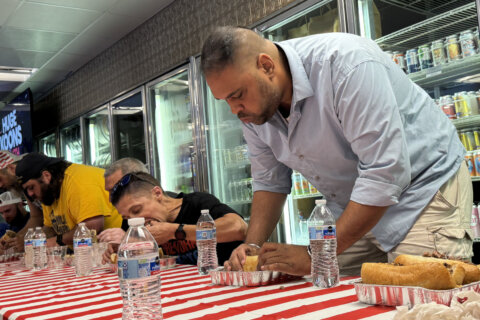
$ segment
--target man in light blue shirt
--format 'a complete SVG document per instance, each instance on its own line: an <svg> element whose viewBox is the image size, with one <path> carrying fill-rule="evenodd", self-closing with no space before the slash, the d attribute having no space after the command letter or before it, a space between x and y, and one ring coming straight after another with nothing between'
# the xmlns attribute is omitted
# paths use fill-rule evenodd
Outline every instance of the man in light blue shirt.
<svg viewBox="0 0 480 320"><path fill-rule="evenodd" d="M259 259L264 268L296 274L310 274L310 265L306 247L264 243L272 232L281 214L286 195L291 191L291 169L299 171L324 195L337 220L337 231L339 262L344 272L356 273L364 261L390 261L401 253L419 254L436 249L450 255L472 258L472 244L469 227L473 197L470 179L464 161L464 149L452 124L426 93L409 79L403 72L373 41L349 34L337 33L317 35L276 43L266 40L247 29L224 27L216 30L205 42L202 53L202 68L214 97L228 101L232 111L243 123L243 132L248 145L252 169L254 194L250 223L245 243L232 254L227 267L241 268L247 251L254 251L254 245L262 246Z"/></svg>

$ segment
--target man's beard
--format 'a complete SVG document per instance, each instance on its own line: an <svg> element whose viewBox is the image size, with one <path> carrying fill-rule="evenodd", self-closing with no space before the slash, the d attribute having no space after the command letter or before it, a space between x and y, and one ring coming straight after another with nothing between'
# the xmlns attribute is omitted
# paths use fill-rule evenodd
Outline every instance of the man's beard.
<svg viewBox="0 0 480 320"><path fill-rule="evenodd" d="M51 182L48 184L42 182L41 185L41 195L39 200L44 204L44 205L49 206L53 204L57 198L57 193L54 186L53 186Z"/></svg>
<svg viewBox="0 0 480 320"><path fill-rule="evenodd" d="M256 81L261 99L259 102L261 113L258 115L251 115L240 112L237 115L240 121L242 117L252 117L250 121L256 125L261 125L265 123L272 117L279 106L281 101L281 92L269 86L263 79L256 77Z"/></svg>

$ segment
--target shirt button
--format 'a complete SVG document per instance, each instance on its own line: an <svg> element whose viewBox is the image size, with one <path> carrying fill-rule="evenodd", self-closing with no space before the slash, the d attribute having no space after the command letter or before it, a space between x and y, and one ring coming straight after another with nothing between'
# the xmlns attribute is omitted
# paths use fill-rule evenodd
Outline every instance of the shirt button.
<svg viewBox="0 0 480 320"><path fill-rule="evenodd" d="M316 180L320 180L320 177L319 176L315 176L314 179Z"/></svg>
<svg viewBox="0 0 480 320"><path fill-rule="evenodd" d="M303 155L299 155L299 159L302 160L304 159L304 156Z"/></svg>

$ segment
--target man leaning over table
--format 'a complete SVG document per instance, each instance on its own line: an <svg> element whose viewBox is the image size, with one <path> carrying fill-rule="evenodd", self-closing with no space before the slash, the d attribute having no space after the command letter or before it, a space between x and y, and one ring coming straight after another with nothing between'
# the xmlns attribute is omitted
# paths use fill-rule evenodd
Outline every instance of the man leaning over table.
<svg viewBox="0 0 480 320"><path fill-rule="evenodd" d="M71 163L59 158L48 157L39 153L30 153L17 163L15 172L24 191L29 197L42 203L44 223L44 231L47 236L47 246L64 245L72 245L74 232L78 223L84 222L88 228L99 233L104 229L120 227L122 222L121 216L109 201L109 194L104 189L103 169L85 165Z"/></svg>
<svg viewBox="0 0 480 320"><path fill-rule="evenodd" d="M24 236L28 230L28 228L34 228L38 226L43 226L43 217L41 204L37 201L34 201L24 194L21 186L17 180L15 173L15 169L18 162L27 154L17 155L5 150L0 150L0 187L25 197L29 210L29 218L25 226L17 232L17 236L15 238L15 242L9 242L4 245L0 244L0 250L8 249L11 246L15 246L18 251L23 251L24 241Z"/></svg>
<svg viewBox="0 0 480 320"><path fill-rule="evenodd" d="M214 97L225 101L243 123L243 133L248 145L252 169L254 194L246 242L261 246L259 261L263 268L297 274L310 274L310 262L307 247L265 243L279 219L286 196L290 192L292 168L299 171L324 195L337 220L337 250L341 272L359 274L362 261L390 262L400 253L420 254L436 249L450 255L470 259L473 253L470 223L473 196L471 182L464 158L465 151L452 124L425 91L411 81L404 73L373 41L346 33L321 34L275 43L263 38L251 30L223 26L215 30L204 43L201 58L201 67ZM246 251L255 251L254 247L244 244L235 250L226 266L239 269L244 262Z"/></svg>
<svg viewBox="0 0 480 320"><path fill-rule="evenodd" d="M177 263L188 264L197 264L197 249L195 244L196 236L196 223L201 214L201 209L209 209L210 213L216 224L217 236L217 255L220 264L228 259L233 249L240 245L245 237L247 225L243 218L231 208L221 202L211 194L200 192L195 192L186 194L181 193L173 197L168 196L160 186L157 180L149 174L142 172L126 174L113 188L111 194L111 200L124 219L140 217L145 217L147 227L165 254L170 255L178 255ZM104 237L111 243L119 243L124 234L123 230L116 229L119 231ZM103 262L109 262L110 254L114 252L113 248L109 245L109 249L104 255Z"/></svg>

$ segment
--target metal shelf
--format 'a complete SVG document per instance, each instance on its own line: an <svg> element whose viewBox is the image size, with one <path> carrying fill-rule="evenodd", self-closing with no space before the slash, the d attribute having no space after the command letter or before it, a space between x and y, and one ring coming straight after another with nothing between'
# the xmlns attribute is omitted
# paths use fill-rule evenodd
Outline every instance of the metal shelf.
<svg viewBox="0 0 480 320"><path fill-rule="evenodd" d="M453 119L452 122L455 126L458 129L462 129L476 127L480 127L480 115L474 115L472 116L471 116L459 119Z"/></svg>
<svg viewBox="0 0 480 320"><path fill-rule="evenodd" d="M455 8L470 1L471 0L432 0L428 1L416 0L380 0L381 2L404 9L429 16L441 13Z"/></svg>
<svg viewBox="0 0 480 320"><path fill-rule="evenodd" d="M454 82L480 82L480 53L463 59L417 72L408 75L411 80L424 88L432 88L436 86L447 85L447 84L451 86Z"/></svg>
<svg viewBox="0 0 480 320"><path fill-rule="evenodd" d="M475 176L470 178L472 179L472 182L480 181L480 175L479 177Z"/></svg>
<svg viewBox="0 0 480 320"><path fill-rule="evenodd" d="M323 195L319 192L315 193L311 193L304 195L293 195L292 198L295 199L314 198L312 197L323 197Z"/></svg>
<svg viewBox="0 0 480 320"><path fill-rule="evenodd" d="M380 38L376 40L377 44L384 50L399 51L405 51L436 40L444 38L448 36L477 26L477 14L475 1L462 6L437 15ZM390 2L407 3L416 3L422 1L406 1L390 0Z"/></svg>

